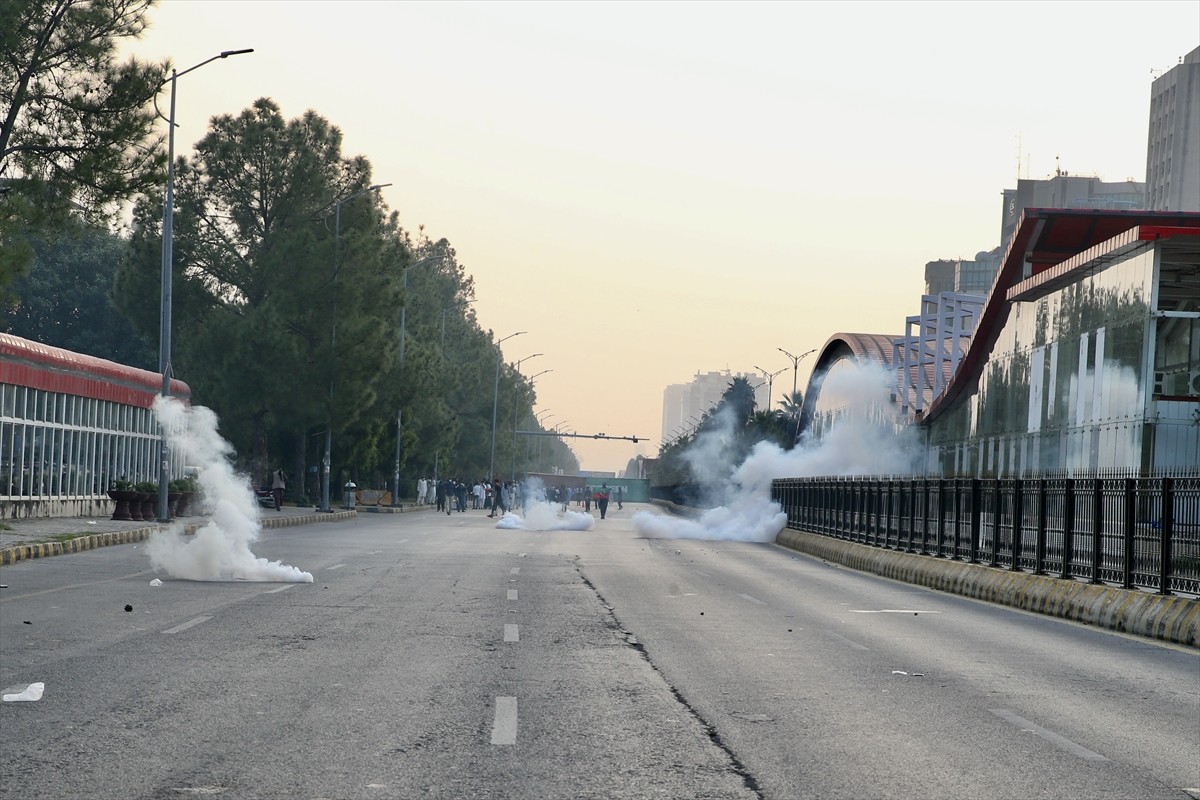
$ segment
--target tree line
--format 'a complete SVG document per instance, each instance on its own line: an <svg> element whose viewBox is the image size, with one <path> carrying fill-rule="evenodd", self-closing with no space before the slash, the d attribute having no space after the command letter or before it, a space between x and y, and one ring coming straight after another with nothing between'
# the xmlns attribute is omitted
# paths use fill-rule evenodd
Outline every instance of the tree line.
<svg viewBox="0 0 1200 800"><path fill-rule="evenodd" d="M513 441L512 428L542 430L533 419L534 387L500 359L494 336L475 319L475 285L449 240L406 229L373 186L370 160L343 152L341 129L312 109L290 120L275 101L263 97L244 110L214 117L190 155L174 163L171 373L191 386L194 401L215 410L244 470L260 482L278 465L292 475L292 493L313 496L326 430L333 432L333 486L352 478L361 486L391 488L399 434L403 496L412 493L419 475L486 476L491 464L493 386L500 364L495 471L579 469L573 452L555 437ZM157 371L161 282L163 205L167 171L165 138L156 126L154 105L170 69L169 63L116 62L118 40L140 34L154 0L4 0L12 10L0 31L0 286L7 333Z"/></svg>

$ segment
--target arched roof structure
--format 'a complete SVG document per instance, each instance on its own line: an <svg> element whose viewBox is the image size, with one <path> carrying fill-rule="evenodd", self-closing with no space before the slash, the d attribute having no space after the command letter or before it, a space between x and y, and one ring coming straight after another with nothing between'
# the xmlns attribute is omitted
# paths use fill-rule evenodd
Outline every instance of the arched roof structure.
<svg viewBox="0 0 1200 800"><path fill-rule="evenodd" d="M800 434L806 430L819 400L821 384L831 368L840 361L849 360L856 364L873 364L891 370L893 365L894 343L896 335L840 332L831 335L820 349L804 393L799 430Z"/></svg>

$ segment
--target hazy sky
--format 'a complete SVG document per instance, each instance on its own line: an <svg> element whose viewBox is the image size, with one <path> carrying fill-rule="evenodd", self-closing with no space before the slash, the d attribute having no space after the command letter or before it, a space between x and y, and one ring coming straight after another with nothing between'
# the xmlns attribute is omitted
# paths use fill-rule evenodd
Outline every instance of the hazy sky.
<svg viewBox="0 0 1200 800"><path fill-rule="evenodd" d="M790 363L776 348L798 353L821 346L834 332L903 333L905 316L918 313L926 261L970 256L999 244L1001 193L1020 177L1044 178L1057 168L1112 180L1144 180L1150 81L1200 43L1200 2L666 3L602 2L464 3L168 0L151 12L151 29L127 50L186 68L223 50L254 47L255 53L213 63L178 80L176 148L187 154L213 115L239 112L260 96L275 98L289 119L313 108L343 130L346 155L366 155L405 227L448 239L477 286L477 318L499 338L528 330L502 345L508 362L544 352L521 368L526 375L553 369L537 380L538 407L577 432L645 436L649 443L573 442L585 469L620 470L635 454L656 454L665 385L688 382L696 372L788 368L774 383L776 401L790 388ZM800 364L802 388L812 359Z"/></svg>

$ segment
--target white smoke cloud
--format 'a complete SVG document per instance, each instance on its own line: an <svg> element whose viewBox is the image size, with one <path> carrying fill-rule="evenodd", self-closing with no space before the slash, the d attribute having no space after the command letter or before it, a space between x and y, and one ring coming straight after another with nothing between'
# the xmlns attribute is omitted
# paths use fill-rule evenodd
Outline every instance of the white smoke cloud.
<svg viewBox="0 0 1200 800"><path fill-rule="evenodd" d="M590 514L568 510L564 512L559 511L559 505L547 502L531 502L526 506L524 518L512 512L506 512L494 526L499 529L542 531L555 531L559 530L582 531L591 530L595 524L595 518Z"/></svg>
<svg viewBox="0 0 1200 800"><path fill-rule="evenodd" d="M199 406L186 407L176 399L159 397L155 402L155 410L165 430L171 451L184 453L186 463L199 469L198 479L210 521L190 537L184 537L178 526L152 534L146 548L154 569L184 580L207 581L233 580L312 583L314 576L295 567L255 556L249 548L261 534L260 513L247 477L234 472L230 460L233 448L219 435L216 415L209 409Z"/></svg>
<svg viewBox="0 0 1200 800"><path fill-rule="evenodd" d="M786 525L786 515L769 494L773 478L858 475L910 474L920 457L919 441L907 428L898 433L891 417L888 384L891 374L877 367L860 367L856 369L840 369L830 374L820 389L824 401L834 397L844 411L820 440L785 451L768 442L759 442L740 466L729 467L719 442L703 442L693 458L709 459L695 475L711 475L724 481L727 504L708 510L695 521L642 510L633 515L634 528L643 535L655 538L678 538L772 542Z"/></svg>

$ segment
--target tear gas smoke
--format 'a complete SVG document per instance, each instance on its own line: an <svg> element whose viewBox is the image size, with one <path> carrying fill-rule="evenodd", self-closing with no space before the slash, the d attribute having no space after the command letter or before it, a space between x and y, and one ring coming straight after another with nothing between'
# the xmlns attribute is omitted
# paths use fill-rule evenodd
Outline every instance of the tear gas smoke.
<svg viewBox="0 0 1200 800"><path fill-rule="evenodd" d="M538 478L532 478L525 485L524 489L528 499L524 506L524 518L512 512L506 512L494 526L499 529L541 531L555 531L559 530L580 531L591 530L595 524L595 518L590 514L568 510L560 512L560 505L545 500L546 494L543 483Z"/></svg>
<svg viewBox="0 0 1200 800"><path fill-rule="evenodd" d="M785 451L770 442L758 442L741 465L732 464L728 455L734 452L732 420L700 434L685 455L701 483L714 484L724 491L725 505L710 509L695 521L641 510L632 516L636 531L651 538L680 538L772 542L786 524L786 515L770 496L771 483L774 478L882 474L909 474L920 455L919 443L907 428L898 433L891 420L879 414L879 409L891 407L887 388L892 375L879 367L861 367L832 371L820 389L823 399L835 397L844 404L842 412L826 433L817 441Z"/></svg>
<svg viewBox="0 0 1200 800"><path fill-rule="evenodd" d="M185 454L185 462L199 467L198 479L210 521L192 536L184 537L178 526L153 534L148 541L147 550L154 568L176 578L199 581L218 581L233 580L312 583L313 576L294 567L255 556L249 549L262 531L257 504L247 476L234 473L230 460L233 448L219 435L216 415L209 409L197 405L187 409L177 399L158 397L154 407L172 450Z"/></svg>

